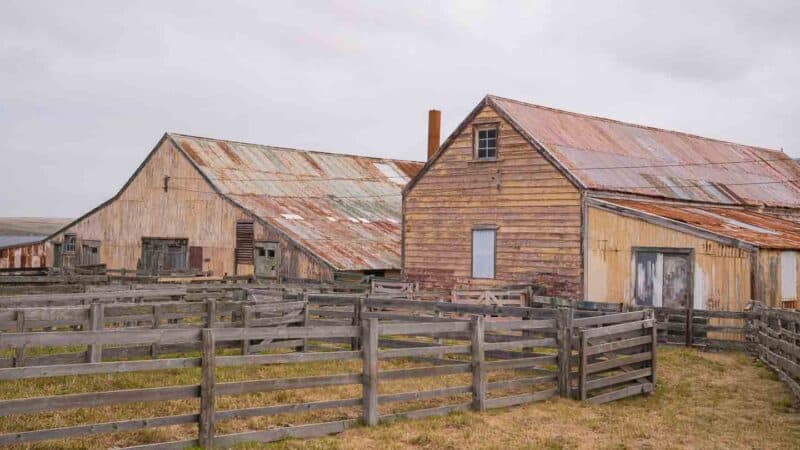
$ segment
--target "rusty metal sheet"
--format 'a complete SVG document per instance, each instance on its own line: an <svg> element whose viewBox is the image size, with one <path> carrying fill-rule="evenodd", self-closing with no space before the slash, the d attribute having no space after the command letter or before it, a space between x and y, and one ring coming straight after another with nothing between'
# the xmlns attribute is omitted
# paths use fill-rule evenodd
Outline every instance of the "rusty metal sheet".
<svg viewBox="0 0 800 450"><path fill-rule="evenodd" d="M717 203L800 207L800 165L780 151L732 143L679 132L631 124L609 119L573 113L492 96L493 103L510 117L527 133L537 140L562 165L589 189L624 192L652 196Z"/></svg>
<svg viewBox="0 0 800 450"><path fill-rule="evenodd" d="M174 141L224 195L284 232L295 241L320 257L338 270L383 270L400 268L402 188L421 168L424 163L290 149L171 134ZM174 180L174 185L179 186L181 180Z"/></svg>
<svg viewBox="0 0 800 450"><path fill-rule="evenodd" d="M739 240L764 248L787 249L800 249L800 230L796 223L766 214L744 209L739 207L703 206L684 204L613 199L603 199L603 201L642 213L653 215L687 224L718 235Z"/></svg>

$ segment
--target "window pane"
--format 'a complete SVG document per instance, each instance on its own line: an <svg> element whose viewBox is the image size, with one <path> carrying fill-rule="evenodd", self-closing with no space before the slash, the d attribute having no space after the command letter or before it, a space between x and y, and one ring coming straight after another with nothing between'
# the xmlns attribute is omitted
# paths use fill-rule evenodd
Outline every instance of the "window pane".
<svg viewBox="0 0 800 450"><path fill-rule="evenodd" d="M472 235L472 277L477 278L494 278L495 244L495 230L473 230Z"/></svg>

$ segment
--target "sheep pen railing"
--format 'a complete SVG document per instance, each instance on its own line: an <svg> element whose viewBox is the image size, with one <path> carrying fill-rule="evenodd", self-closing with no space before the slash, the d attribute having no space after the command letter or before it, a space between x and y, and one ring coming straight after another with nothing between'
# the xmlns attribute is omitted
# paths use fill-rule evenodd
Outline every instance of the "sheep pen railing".
<svg viewBox="0 0 800 450"><path fill-rule="evenodd" d="M372 425L402 417L416 418L470 409L480 410L540 401L556 395L570 397L581 389L576 362L580 348L573 344L574 327L581 321L571 309L509 307L371 298L360 295L305 293L302 298L240 306L244 308L302 308L303 322L287 324L268 316L263 323L245 320L247 312L236 322L197 320L186 327L153 328L147 317L125 317L148 328L90 329L79 331L25 331L0 333L0 352L23 352L23 362L16 367L0 367L0 381L16 383L46 379L65 384L73 378L143 373L156 385L150 387L0 400L0 418L19 417L13 429L1 424L0 444L22 444L54 439L88 439L95 435L167 428L177 441L149 443L155 435L121 436L119 443L154 448L181 448L188 445L225 446L244 441L269 441L290 437L312 437L341 431L358 422ZM83 423L88 408L122 407L137 404L136 413L153 411L152 417L138 418L123 417L102 423ZM33 366L24 354L38 350L49 352L85 346L84 358L42 360ZM594 326L638 321L638 317L593 314ZM256 431L247 428L248 420L275 420L292 415L291 426L258 426ZM64 420L44 430L36 418L39 414L56 414ZM220 301L188 304L208 308L213 304L212 317L224 317ZM101 308L158 308L157 304L105 304ZM196 382L185 385L186 370ZM276 395L268 405L261 396ZM297 367L288 376L286 365Z"/></svg>

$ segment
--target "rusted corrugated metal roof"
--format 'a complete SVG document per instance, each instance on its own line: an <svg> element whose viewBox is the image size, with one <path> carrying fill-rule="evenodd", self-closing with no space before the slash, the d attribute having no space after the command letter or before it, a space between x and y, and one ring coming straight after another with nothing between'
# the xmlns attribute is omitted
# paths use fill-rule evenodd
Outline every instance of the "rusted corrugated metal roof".
<svg viewBox="0 0 800 450"><path fill-rule="evenodd" d="M338 270L375 270L400 268L402 187L423 167L421 162L406 161L280 148L174 134L169 135L221 193L279 229Z"/></svg>
<svg viewBox="0 0 800 450"><path fill-rule="evenodd" d="M568 112L489 95L488 100L525 132L542 145L551 156L588 189L623 192L678 199L718 203L800 207L800 166L785 154L779 151L721 141L678 132L631 124L613 120Z"/></svg>
<svg viewBox="0 0 800 450"><path fill-rule="evenodd" d="M749 243L759 247L782 249L800 249L800 230L796 223L742 208L728 207L704 206L672 203L614 199L603 199L602 201L646 214L653 215L679 222L704 230L711 233Z"/></svg>

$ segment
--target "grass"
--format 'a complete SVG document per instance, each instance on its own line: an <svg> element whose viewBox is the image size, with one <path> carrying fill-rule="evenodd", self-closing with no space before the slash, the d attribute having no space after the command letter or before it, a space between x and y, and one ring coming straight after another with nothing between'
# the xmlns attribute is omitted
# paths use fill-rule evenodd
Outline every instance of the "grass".
<svg viewBox="0 0 800 450"><path fill-rule="evenodd" d="M769 370L754 363L750 357L736 353L706 353L680 348L661 348L659 354L658 386L656 395L639 397L599 406L581 404L573 401L556 400L482 413L461 413L443 417L393 423L370 428L358 427L336 436L304 441L288 440L270 444L247 443L236 447L246 449L284 449L307 448L332 449L381 447L385 449L428 448L796 448L800 438L800 416L792 409L788 392ZM167 371L25 380L0 383L0 398L4 399L73 393L198 383L199 368ZM134 404L23 415L0 418L0 433L66 426L76 424L197 412L197 400ZM57 449L105 448L196 437L196 426L174 426L157 429L93 436L78 439L51 441L16 448ZM357 360L228 368L218 368L218 382L359 372L361 363ZM322 388L260 393L218 398L217 410L342 398L360 397L360 386L339 386ZM342 409L230 421L219 423L216 431L221 434L297 424L359 417L359 407ZM469 375L451 375L443 377L392 381L381 384L381 393L403 392L469 384ZM467 401L468 395L446 399L398 404L391 411L382 406L382 413ZM422 364L401 360L381 361L382 370L418 366ZM491 381L521 377L511 371L494 373Z"/></svg>

